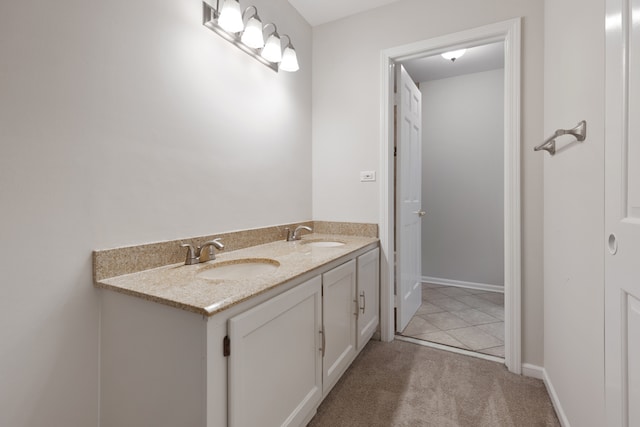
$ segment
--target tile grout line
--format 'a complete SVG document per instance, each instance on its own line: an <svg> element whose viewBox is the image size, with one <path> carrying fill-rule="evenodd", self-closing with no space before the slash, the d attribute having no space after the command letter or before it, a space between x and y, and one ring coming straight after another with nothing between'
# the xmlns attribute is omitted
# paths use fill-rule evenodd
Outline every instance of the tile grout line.
<svg viewBox="0 0 640 427"><path fill-rule="evenodd" d="M462 350L486 354L481 352L493 349L504 349L504 339L486 331L478 326L504 323L504 320L482 310L489 307L492 311L501 309L504 314L504 307L490 299L482 298L490 293L483 291L469 292L463 289L451 286L425 287L423 283L423 305L427 303L441 311L417 314L411 319L410 324L416 317L437 330L429 329L428 332L408 334L403 330L402 336L447 346L447 344L418 337L436 333L443 333L453 342L460 344ZM458 338L449 333L450 331L475 328L471 331L477 331L488 338L499 341L500 345L490 345L474 350ZM427 316L446 313L467 324L466 326L444 329L430 321ZM456 312L470 311L474 310L495 320L490 322L477 323L456 315ZM455 306L454 302L468 307L452 310L442 306L442 305ZM481 305L474 307L465 302L463 298ZM435 304L433 300L441 300L441 305ZM445 293L437 291L445 289ZM490 354L491 357L501 357ZM445 301L454 301L448 303Z"/></svg>

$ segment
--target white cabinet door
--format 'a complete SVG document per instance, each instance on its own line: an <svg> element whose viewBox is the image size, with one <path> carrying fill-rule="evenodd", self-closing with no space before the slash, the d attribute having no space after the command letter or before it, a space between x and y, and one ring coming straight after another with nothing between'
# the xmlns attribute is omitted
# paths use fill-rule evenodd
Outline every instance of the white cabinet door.
<svg viewBox="0 0 640 427"><path fill-rule="evenodd" d="M255 427L296 426L305 421L318 404L322 396L321 319L321 278L317 277L229 320L230 353L229 360L229 427Z"/></svg>
<svg viewBox="0 0 640 427"><path fill-rule="evenodd" d="M323 326L325 342L323 364L323 395L326 395L351 363L356 354L356 321L357 311L355 294L356 288L356 275L355 260L352 260L323 274Z"/></svg>
<svg viewBox="0 0 640 427"><path fill-rule="evenodd" d="M360 351L373 335L379 323L379 249L377 248L357 258L357 295L358 303L357 332L357 350Z"/></svg>

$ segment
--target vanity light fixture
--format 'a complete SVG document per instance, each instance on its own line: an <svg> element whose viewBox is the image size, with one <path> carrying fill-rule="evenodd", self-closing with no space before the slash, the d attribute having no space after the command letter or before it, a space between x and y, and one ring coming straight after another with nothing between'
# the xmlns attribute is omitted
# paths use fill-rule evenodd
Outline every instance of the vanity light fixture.
<svg viewBox="0 0 640 427"><path fill-rule="evenodd" d="M224 0L224 1L218 20L218 25L224 30L230 33L238 33L244 29L244 22L243 24L241 9L238 0Z"/></svg>
<svg viewBox="0 0 640 427"><path fill-rule="evenodd" d="M282 54L282 60L280 64L280 69L290 72L294 72L299 70L299 66L296 52L291 42L291 41L287 35L283 35L283 37L287 37L288 42Z"/></svg>
<svg viewBox="0 0 640 427"><path fill-rule="evenodd" d="M443 53L440 55L445 59L452 61L450 62L455 62L455 60L459 58L465 54L466 50L467 49L458 49L460 50L451 51Z"/></svg>
<svg viewBox="0 0 640 427"><path fill-rule="evenodd" d="M279 63L282 59L282 53L281 40L276 28L275 24L268 24L264 27L273 26L273 30L270 34L266 41L264 48L262 49L261 56L268 61L274 63Z"/></svg>
<svg viewBox="0 0 640 427"><path fill-rule="evenodd" d="M259 49L263 48L265 44L263 30L263 24L259 17L255 6L249 6L243 14L243 19L249 16L243 34L242 32L241 40L244 44L254 49Z"/></svg>
<svg viewBox="0 0 640 427"><path fill-rule="evenodd" d="M287 43L283 45L275 24L269 23L263 26L256 7L251 5L241 12L241 8L238 0L205 0L203 4L203 25L210 29L260 62L276 71L281 70L291 72L297 71L299 67L296 53L290 38L283 33L282 37L286 37Z"/></svg>

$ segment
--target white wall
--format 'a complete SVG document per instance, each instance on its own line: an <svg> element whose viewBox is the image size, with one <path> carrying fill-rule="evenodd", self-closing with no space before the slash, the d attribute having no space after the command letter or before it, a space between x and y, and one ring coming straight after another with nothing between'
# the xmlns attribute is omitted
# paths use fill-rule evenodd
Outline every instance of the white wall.
<svg viewBox="0 0 640 427"><path fill-rule="evenodd" d="M498 69L419 83L422 94L422 204L427 213L422 222L422 276L490 285L504 286L504 70Z"/></svg>
<svg viewBox="0 0 640 427"><path fill-rule="evenodd" d="M359 183L360 170L376 170L379 165L380 139L380 51L393 47L517 17L523 16L522 135L523 295L523 362L543 365L542 243L542 158L530 150L542 139L543 2L524 0L404 0L368 12L313 28L313 217L320 220L379 222L379 187L377 183Z"/></svg>
<svg viewBox="0 0 640 427"><path fill-rule="evenodd" d="M604 132L604 31L605 17L604 0L545 0L544 134L551 134L558 128L571 128L581 120L588 121L587 137L584 143L575 144L551 157L546 153L538 153L544 160L544 350L545 369L571 426L606 426L604 415ZM558 139L559 148L572 138Z"/></svg>
<svg viewBox="0 0 640 427"><path fill-rule="evenodd" d="M2 288L0 304L0 426L95 426L98 422L98 293L92 288L91 250L311 219L311 28L285 0L255 0L264 22L275 21L281 33L289 33L297 49L302 69L296 73L274 73L202 26L201 0L157 0L90 2L63 0L55 3L27 0L0 3L0 265Z"/></svg>

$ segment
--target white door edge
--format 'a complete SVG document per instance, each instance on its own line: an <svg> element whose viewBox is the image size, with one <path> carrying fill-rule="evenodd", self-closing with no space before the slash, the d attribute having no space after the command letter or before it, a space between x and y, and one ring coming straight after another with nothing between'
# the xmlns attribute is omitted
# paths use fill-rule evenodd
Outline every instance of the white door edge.
<svg viewBox="0 0 640 427"><path fill-rule="evenodd" d="M520 374L522 370L521 341L521 244L520 135L521 17L481 27L383 50L381 54L380 69L381 73L380 102L381 113L380 126L380 210L379 228L381 249L381 308L381 340L386 341L394 340L394 274L393 249L394 235L393 140L393 63L440 53L450 50L501 41L505 44L505 140L504 154L505 164L504 187L505 201L504 205L505 303L505 364L511 372Z"/></svg>

